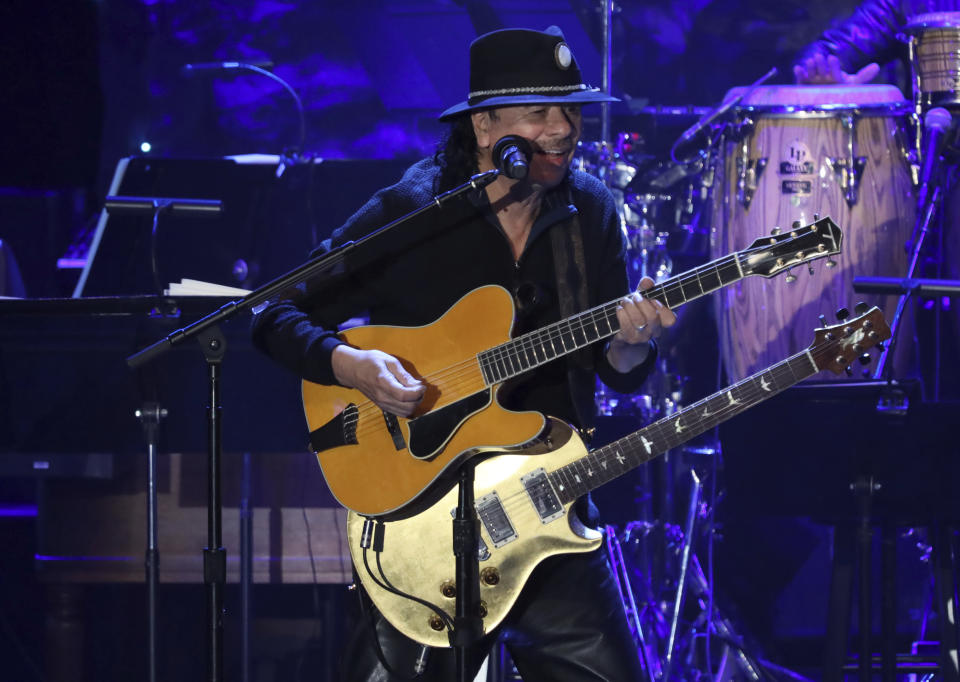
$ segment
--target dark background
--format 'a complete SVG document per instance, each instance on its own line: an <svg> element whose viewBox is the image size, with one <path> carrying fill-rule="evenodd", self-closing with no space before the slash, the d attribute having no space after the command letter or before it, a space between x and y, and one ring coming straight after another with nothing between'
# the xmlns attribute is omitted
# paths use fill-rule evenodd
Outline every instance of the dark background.
<svg viewBox="0 0 960 682"><path fill-rule="evenodd" d="M140 175L126 178L131 192L157 189L152 173L166 172L182 196L221 191L259 210L241 241L221 224L205 234L200 258L228 240L230 260L271 240L282 244L260 276L290 268L376 188L397 176L405 163L432 152L440 132L436 114L467 96L467 43L478 34L505 26L562 27L588 82L601 84L600 3L583 0L431 0L328 2L249 0L9 0L0 4L0 236L16 255L29 296L69 296L78 270L55 267L59 257L84 257L119 159L142 154ZM728 89L750 83L775 65L780 73L771 83L790 83L793 55L854 6L853 1L623 0L614 22L612 91L624 101L612 107L614 132L639 132L638 151L664 158L670 144L695 116L660 119L639 113L644 106L715 107ZM753 498L750 486L774 486L768 479L791 472L788 463L768 473L739 478L738 496L723 500L729 520L716 547L718 601L765 657L818 678L833 528L818 510L762 504L778 498L775 486ZM0 680L43 679L46 596L34 570L37 524L29 512L42 485L30 478L0 478L1 502L26 507L26 515L0 517L4 551L0 571ZM261 679L323 679L346 629L346 609L349 598L341 586L259 586L256 617L307 623L292 644L281 645L263 633ZM79 680L139 678L144 652L143 585L92 587L85 601L87 661ZM199 586L164 586L164 675L169 679L200 679L203 658ZM43 434L42 447L59 447L44 424L28 422L26 401L42 401L52 375L84 360L62 357L30 377L10 366L0 378L3 447L28 447L31 428ZM898 630L904 647L920 632L930 577L913 536L899 541L903 568ZM236 178L226 171L195 179L196 163L181 173L175 169L187 158L222 167L225 155L294 153L313 159L315 174L301 164L278 181L269 167ZM274 72L300 93L308 130L304 148L296 151L297 119L291 97L273 81L253 73L183 76L185 62L272 60ZM643 481L630 477L607 490L606 513L620 523L634 519ZM680 461L701 470L711 490L723 489L723 466L689 452ZM599 138L598 109L587 109L586 140ZM237 651L236 621L228 619L227 656ZM124 451L135 451L136 430L122 428ZM637 428L637 424L607 424L609 438ZM686 338L692 354L709 330ZM228 611L235 613L238 594L228 588ZM123 229L144 230L131 219ZM653 484L667 475L655 469Z"/></svg>

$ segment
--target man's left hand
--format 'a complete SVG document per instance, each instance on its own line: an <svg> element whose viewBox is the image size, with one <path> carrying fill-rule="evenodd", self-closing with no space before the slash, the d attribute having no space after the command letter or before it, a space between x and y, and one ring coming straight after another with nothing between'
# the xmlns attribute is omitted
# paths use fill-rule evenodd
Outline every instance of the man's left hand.
<svg viewBox="0 0 960 682"><path fill-rule="evenodd" d="M657 300L645 298L639 293L635 291L621 299L617 312L620 330L612 339L607 352L607 358L611 365L620 372L627 372L642 363L649 353L649 341L659 337L663 329L674 325L676 321L676 314ZM653 279L644 276L640 284L640 289L646 291L654 286Z"/></svg>

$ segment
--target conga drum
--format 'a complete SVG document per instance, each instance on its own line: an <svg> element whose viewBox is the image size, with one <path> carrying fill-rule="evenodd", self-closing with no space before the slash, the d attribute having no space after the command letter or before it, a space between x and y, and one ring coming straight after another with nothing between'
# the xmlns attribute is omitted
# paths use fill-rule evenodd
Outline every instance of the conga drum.
<svg viewBox="0 0 960 682"><path fill-rule="evenodd" d="M922 106L941 106L960 105L960 12L937 12L917 15L911 18L903 29L908 42L915 95Z"/></svg>
<svg viewBox="0 0 960 682"><path fill-rule="evenodd" d="M712 202L711 255L716 258L744 247L776 228L788 232L794 223L810 224L816 215L831 217L843 231L842 253L828 261L821 260L772 279L751 277L721 291L716 299L720 351L729 381L739 380L808 347L823 314L828 324L836 323L834 312L843 306L851 310L859 299L881 308L889 322L896 308L897 297L856 295L852 283L855 276L906 276L907 261L904 244L910 237L916 209L911 175L906 155L910 140L905 124L910 105L894 86L774 86L731 90L727 99L746 93L735 109L736 123L721 139L717 151ZM895 377L913 372L900 358L911 349L911 320L906 320L898 345Z"/></svg>

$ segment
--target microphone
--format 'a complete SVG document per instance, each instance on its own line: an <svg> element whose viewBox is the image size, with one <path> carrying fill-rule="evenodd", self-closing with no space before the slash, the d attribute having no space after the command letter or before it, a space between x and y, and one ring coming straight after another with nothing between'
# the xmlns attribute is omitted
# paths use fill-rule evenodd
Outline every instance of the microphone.
<svg viewBox="0 0 960 682"><path fill-rule="evenodd" d="M937 179L937 175L940 168L940 158L950 133L953 127L953 121L951 113L944 108L938 107L929 110L924 117L923 124L925 137L924 152L920 173L918 177L919 187L917 196L918 206L923 207L926 203L933 184Z"/></svg>
<svg viewBox="0 0 960 682"><path fill-rule="evenodd" d="M191 76L198 72L219 71L242 69L250 67L255 67L259 69L269 70L274 67L274 62L267 60L246 62L230 61L189 63L181 67L181 73L185 76Z"/></svg>
<svg viewBox="0 0 960 682"><path fill-rule="evenodd" d="M494 163L499 171L507 177L513 179L524 179L528 173L529 167L529 160L532 154L531 144L523 137L516 135L508 135L503 137L494 145L492 153Z"/></svg>

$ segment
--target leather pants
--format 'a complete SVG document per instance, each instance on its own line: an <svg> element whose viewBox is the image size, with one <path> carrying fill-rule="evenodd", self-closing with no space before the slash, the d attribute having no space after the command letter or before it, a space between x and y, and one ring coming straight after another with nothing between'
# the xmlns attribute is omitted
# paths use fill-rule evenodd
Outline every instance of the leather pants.
<svg viewBox="0 0 960 682"><path fill-rule="evenodd" d="M545 560L534 571L516 603L500 627L469 648L468 659L472 681L496 638L503 640L524 682L578 682L583 681L626 682L645 679L634 640L631 635L617 587L604 552L599 549L592 552L560 555ZM454 649L432 649L425 672L421 677L413 678L413 667L421 646L401 634L386 621L365 597L364 603L372 612L361 617L341 660L341 679L345 682L393 682L406 679L414 679L432 682L453 682L457 679ZM376 635L385 657L397 675L391 675L380 663L372 636L371 619L376 625Z"/></svg>

